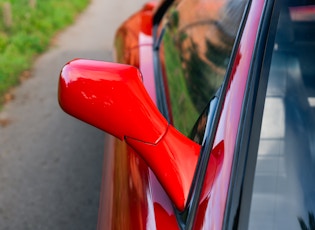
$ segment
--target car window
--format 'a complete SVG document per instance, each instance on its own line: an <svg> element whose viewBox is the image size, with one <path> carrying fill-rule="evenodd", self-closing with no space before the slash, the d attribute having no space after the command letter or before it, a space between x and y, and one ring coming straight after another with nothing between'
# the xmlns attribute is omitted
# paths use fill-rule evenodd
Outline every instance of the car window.
<svg viewBox="0 0 315 230"><path fill-rule="evenodd" d="M182 0L176 2L168 11L164 19L164 34L160 51L160 58L162 62L164 77L166 83L169 106L172 122L177 129L186 135L189 136L196 121L199 116L204 110L210 100L215 94L222 83L230 58L235 39L245 7L246 0L235 0L231 1L213 0L206 1L202 0Z"/></svg>
<svg viewBox="0 0 315 230"><path fill-rule="evenodd" d="M278 23L276 36L273 50L263 116L254 181L249 223L249 229L314 229L315 217L315 134L315 67L314 63L315 57L315 0L311 1L296 1L290 6L282 6L279 22L270 23Z"/></svg>

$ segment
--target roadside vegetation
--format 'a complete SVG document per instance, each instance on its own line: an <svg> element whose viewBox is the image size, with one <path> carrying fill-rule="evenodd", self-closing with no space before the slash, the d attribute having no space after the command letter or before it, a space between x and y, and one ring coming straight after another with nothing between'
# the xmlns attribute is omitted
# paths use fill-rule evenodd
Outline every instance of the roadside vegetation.
<svg viewBox="0 0 315 230"><path fill-rule="evenodd" d="M57 32L73 22L77 14L81 12L88 5L89 0L38 0L0 0L0 107L4 101L5 95L9 88L19 83L22 75L27 75L27 71L30 69L35 57L47 49L50 43L52 38Z"/></svg>

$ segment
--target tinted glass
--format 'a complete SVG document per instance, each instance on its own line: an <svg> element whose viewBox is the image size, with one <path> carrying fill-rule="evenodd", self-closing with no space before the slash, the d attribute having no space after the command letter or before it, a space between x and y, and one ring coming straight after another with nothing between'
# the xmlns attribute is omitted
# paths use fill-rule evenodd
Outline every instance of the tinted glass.
<svg viewBox="0 0 315 230"><path fill-rule="evenodd" d="M165 26L165 31L160 52L160 56L162 61L165 81L167 81L169 100L171 108L172 119L175 127L186 135L189 135L198 117L204 110L209 101L216 92L222 83L230 58L235 39L244 10L246 1L240 0L227 1L217 0L183 0L176 3L168 12L164 20Z"/></svg>
<svg viewBox="0 0 315 230"><path fill-rule="evenodd" d="M250 214L249 229L315 229L315 223L314 215L315 211L315 81L315 1L308 1L302 5L303 1L297 1L294 5L282 7L279 21L272 23L278 23L277 32L273 51L263 117L255 176Z"/></svg>

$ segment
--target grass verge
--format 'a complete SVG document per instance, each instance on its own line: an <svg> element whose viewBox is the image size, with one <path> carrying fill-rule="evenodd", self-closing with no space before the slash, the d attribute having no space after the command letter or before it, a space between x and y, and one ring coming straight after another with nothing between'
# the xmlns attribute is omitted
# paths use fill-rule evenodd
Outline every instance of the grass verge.
<svg viewBox="0 0 315 230"><path fill-rule="evenodd" d="M19 83L20 76L25 71L31 68L34 58L39 54L45 51L48 47L52 38L57 32L73 22L75 18L88 4L90 0L46 0L42 1L30 0L0 0L0 108L4 101L4 96L8 89Z"/></svg>

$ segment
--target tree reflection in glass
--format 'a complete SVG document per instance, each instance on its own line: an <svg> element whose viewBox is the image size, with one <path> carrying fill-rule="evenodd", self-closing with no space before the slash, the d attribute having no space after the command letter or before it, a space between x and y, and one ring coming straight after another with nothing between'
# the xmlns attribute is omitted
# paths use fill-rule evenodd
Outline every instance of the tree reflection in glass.
<svg viewBox="0 0 315 230"><path fill-rule="evenodd" d="M181 0L177 6L168 11L168 20L166 26L161 55L164 60L164 70L165 70L172 108L173 119L175 127L188 136L198 116L204 109L211 98L222 84L234 43L235 39L244 9L246 1L241 0L227 1L221 1L215 0L209 1L197 0Z"/></svg>

